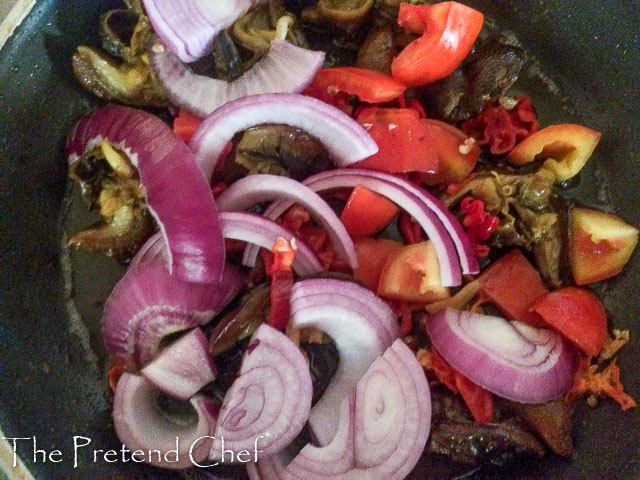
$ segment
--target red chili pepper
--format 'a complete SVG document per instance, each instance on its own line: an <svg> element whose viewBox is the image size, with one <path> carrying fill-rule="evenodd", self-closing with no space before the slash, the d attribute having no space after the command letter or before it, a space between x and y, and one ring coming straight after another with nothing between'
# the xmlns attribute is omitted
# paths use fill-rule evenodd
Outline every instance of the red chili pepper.
<svg viewBox="0 0 640 480"><path fill-rule="evenodd" d="M282 237L278 237L272 249L273 255L273 261L266 271L271 278L270 297L270 309L267 322L271 326L280 330L284 330L290 318L290 297L293 284L293 279L292 264L295 254L296 247L294 241L290 243Z"/></svg>
<svg viewBox="0 0 640 480"><path fill-rule="evenodd" d="M186 143L188 143L195 132L203 121L182 109L178 113L178 114L174 119L173 128L173 132Z"/></svg>
<svg viewBox="0 0 640 480"><path fill-rule="evenodd" d="M513 109L507 110L497 102L486 105L482 111L475 117L464 122L461 127L462 131L469 136L475 138L477 145L488 145L491 153L495 155L500 155L510 152L516 144L539 130L539 124L537 116L533 108L531 101L528 97L522 96L517 98L517 104Z"/></svg>
<svg viewBox="0 0 640 480"><path fill-rule="evenodd" d="M211 186L211 188L214 198L216 198L229 187L228 186L225 182L218 182Z"/></svg>
<svg viewBox="0 0 640 480"><path fill-rule="evenodd" d="M481 242L488 240L493 232L498 228L500 222L498 217L491 215L485 211L483 201L469 196L464 198L460 204L461 209L464 215L462 223L473 245L476 256L483 258L489 255L489 247L485 245L481 244Z"/></svg>

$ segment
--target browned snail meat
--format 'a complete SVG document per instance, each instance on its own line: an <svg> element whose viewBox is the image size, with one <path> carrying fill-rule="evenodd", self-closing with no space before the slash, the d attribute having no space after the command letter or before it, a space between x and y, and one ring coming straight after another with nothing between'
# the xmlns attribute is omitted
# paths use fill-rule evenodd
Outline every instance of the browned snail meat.
<svg viewBox="0 0 640 480"><path fill-rule="evenodd" d="M374 70L390 75L391 73L391 64L393 59L397 52L394 42L394 36L392 28L388 26L382 27L371 32L359 49L356 64L357 67Z"/></svg>
<svg viewBox="0 0 640 480"><path fill-rule="evenodd" d="M124 156L103 141L96 149L73 164L70 169L70 175L79 184L84 199L91 209L98 209L102 220L89 228L73 235L68 242L74 247L123 259L131 258L153 232L154 224L146 205L144 190L140 184L137 172Z"/></svg>
<svg viewBox="0 0 640 480"><path fill-rule="evenodd" d="M140 63L142 59L138 58L143 54L152 30L150 23L147 17L138 15L134 10L128 9L115 9L107 12L101 16L101 34L103 49L110 54L115 56L121 58L128 63Z"/></svg>
<svg viewBox="0 0 640 480"><path fill-rule="evenodd" d="M97 96L107 101L114 101L135 106L163 106L167 103L164 93L159 85L155 81L148 66L144 64L134 64L120 63L105 53L95 48L80 45L72 57L72 65L75 76L84 88L90 91Z"/></svg>
<svg viewBox="0 0 640 480"><path fill-rule="evenodd" d="M286 175L300 180L320 171L331 168L331 160L325 149L315 138L303 131L295 128L283 125L263 125L248 129L243 134L236 148L235 163L242 166L250 173L268 173Z"/></svg>
<svg viewBox="0 0 640 480"><path fill-rule="evenodd" d="M337 22L357 22L364 19L374 5L374 0L319 0L315 7L318 14L323 18Z"/></svg>
<svg viewBox="0 0 640 480"><path fill-rule="evenodd" d="M423 88L421 96L427 110L431 116L450 122L456 122L467 119L480 112L485 104L499 99L516 80L526 60L526 53L520 46L504 35L492 35L477 43L474 50L460 67L450 76Z"/></svg>

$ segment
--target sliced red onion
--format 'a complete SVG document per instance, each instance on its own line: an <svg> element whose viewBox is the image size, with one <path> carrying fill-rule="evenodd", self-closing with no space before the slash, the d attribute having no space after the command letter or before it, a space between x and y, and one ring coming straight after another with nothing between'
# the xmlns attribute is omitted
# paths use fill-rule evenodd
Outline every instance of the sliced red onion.
<svg viewBox="0 0 640 480"><path fill-rule="evenodd" d="M144 111L120 106L106 106L81 119L76 125L67 143L68 161L72 164L105 139L128 156L134 166L138 169L141 183L145 188L148 207L157 221L169 247L169 271L182 280L201 283L220 282L225 260L225 250L216 206L209 185L199 170L189 149L161 119Z"/></svg>
<svg viewBox="0 0 640 480"><path fill-rule="evenodd" d="M338 430L332 442L325 447L306 445L285 469L281 470L275 465L278 477L262 477L286 480L300 479L311 480L344 480L348 479L363 480L400 480L405 478L416 465L425 447L430 429L431 412L430 391L424 372L411 351L402 340L397 340L383 355L375 361L348 397L341 402ZM272 459L259 460L258 470L274 467Z"/></svg>
<svg viewBox="0 0 640 480"><path fill-rule="evenodd" d="M574 348L558 334L549 329L539 329L517 322L509 322L502 318L446 308L430 316L426 323L426 329L434 346L446 361L472 381L501 397L523 403L543 403L559 397L568 390L572 382L575 366Z"/></svg>
<svg viewBox="0 0 640 480"><path fill-rule="evenodd" d="M407 180L398 176L372 170L362 169L339 169L329 172L323 172L307 179L304 183L317 192L317 190L310 185L317 180L321 180L330 173L338 175L347 174L352 170L364 176L376 178L393 183L416 195L427 207L433 211L450 235L456 248L461 265L463 274L477 274L480 270L478 262L471 242L467 234L458 220L455 216L442 202L429 192Z"/></svg>
<svg viewBox="0 0 640 480"><path fill-rule="evenodd" d="M415 218L433 243L439 262L442 286L455 286L460 285L462 280L460 260L452 237L458 238L457 243L462 245L469 241L465 233L455 229L449 230L455 219L450 219L445 227L439 217L445 218L449 217L445 207L433 198L425 196L423 191L413 192L406 188L397 177L373 172L368 170L351 169L338 169L319 173L308 178L302 183L315 192L321 192L341 188L351 188L361 185L386 197ZM283 214L294 202L283 198L273 204L265 211L264 216L273 220ZM243 259L247 265L254 264L257 253L254 249L247 249ZM463 249L466 264L471 267L477 267L477 262L474 257L469 257Z"/></svg>
<svg viewBox="0 0 640 480"><path fill-rule="evenodd" d="M195 409L199 420L192 424L174 423L161 413L156 404L157 392L145 378L134 374L124 373L118 381L114 399L113 420L118 439L132 451L141 450L145 452L145 462L158 467L169 469L185 469L206 461L212 442L200 438L212 435L215 427L219 405L211 399L202 395L196 395L189 401Z"/></svg>
<svg viewBox="0 0 640 480"><path fill-rule="evenodd" d="M312 81L316 72L322 67L324 60L324 52L307 50L278 39L273 41L267 54L249 70L239 78L231 82L196 74L156 38L150 41L148 49L150 65L168 97L175 105L201 118L205 117L221 106L231 101L251 95L270 93L294 93L303 91Z"/></svg>
<svg viewBox="0 0 640 480"><path fill-rule="evenodd" d="M186 334L166 348L150 363L139 373L158 389L170 396L183 400L187 400L207 384L215 380L217 371L213 359L208 353L208 340L200 328L197 328Z"/></svg>
<svg viewBox="0 0 640 480"><path fill-rule="evenodd" d="M291 238L293 234L280 225L259 215L246 212L220 212L220 219L224 238L240 240L271 250L278 237ZM323 271L323 266L311 248L301 239L296 237L297 249L292 266L296 273L301 276L313 275Z"/></svg>
<svg viewBox="0 0 640 480"><path fill-rule="evenodd" d="M213 42L219 32L229 27L256 2L251 0L210 0L206 1L194 0L143 0L145 9L154 30L180 59L185 62L194 62L211 51Z"/></svg>
<svg viewBox="0 0 640 480"><path fill-rule="evenodd" d="M190 141L190 145L202 170L207 178L211 177L217 162L227 143L237 133L253 126L268 123L289 125L306 131L318 139L332 156L339 167L349 165L375 154L378 150L377 144L364 128L343 112L319 100L298 94L277 93L248 96L228 103L218 109L204 120Z"/></svg>
<svg viewBox="0 0 640 480"><path fill-rule="evenodd" d="M105 304L102 328L106 347L114 360L122 363L130 370L138 369L150 361L156 354L161 341L166 335L198 326L207 322L238 294L244 283L243 277L235 267L228 265L224 270L222 281L214 284L206 284L182 282L168 272L162 262L148 262L131 266L112 291Z"/></svg>
<svg viewBox="0 0 640 480"><path fill-rule="evenodd" d="M344 226L330 206L318 195L300 183L287 177L273 175L259 174L245 177L235 182L220 195L217 199L218 208L222 211L244 210L257 203L270 200L286 199L306 207L315 220L324 228L333 245L336 252L341 258L347 261L352 268L357 268L358 264L357 256L353 242Z"/></svg>
<svg viewBox="0 0 640 480"><path fill-rule="evenodd" d="M302 429L308 417L312 398L312 383L307 361L299 349L287 336L264 323L255 332L244 355L238 377L227 392L222 406L215 434L216 439L210 454L211 459L220 459L224 440L224 448L236 452L247 450L266 457L277 453L289 444Z"/></svg>
<svg viewBox="0 0 640 480"><path fill-rule="evenodd" d="M221 212L219 216L224 238L233 239L248 242L253 245L271 250L278 237L290 238L294 235L277 223L259 215L247 212ZM307 276L319 273L323 270L323 266L311 248L300 238L296 236L297 250L293 265L294 271L301 276ZM166 254L164 242L160 233L156 233L141 247L129 266L156 260Z"/></svg>
<svg viewBox="0 0 640 480"><path fill-rule="evenodd" d="M335 341L340 357L338 367L322 397L314 406L309 417L309 425L316 440L321 445L327 445L334 437L338 428L338 418L334 415L342 401L349 393L375 360L393 342L379 317L393 317L394 321L398 322L388 306L377 305L381 311L378 315L374 315L360 303L352 301L359 292L360 298L367 299L372 295L370 291L352 282L336 281L342 283L345 291L358 292L354 296L341 296L330 289L337 284L332 282L324 282L332 285L327 289L322 303L322 283L310 280L295 283L291 296L291 305L292 325L299 329L313 327L325 332Z"/></svg>
<svg viewBox="0 0 640 480"><path fill-rule="evenodd" d="M297 282L291 290L296 292L296 308L301 307L319 306L327 304L343 306L358 311L363 315L379 324L386 333L383 339L384 343L390 345L399 337L400 333L397 316L385 301L367 289L363 289L360 285L354 282L328 278L316 278Z"/></svg>

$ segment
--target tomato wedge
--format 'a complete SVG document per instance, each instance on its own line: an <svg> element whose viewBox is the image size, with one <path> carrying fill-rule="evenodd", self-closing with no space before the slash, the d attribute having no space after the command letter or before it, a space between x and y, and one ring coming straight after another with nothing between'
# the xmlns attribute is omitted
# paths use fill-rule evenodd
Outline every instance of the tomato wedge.
<svg viewBox="0 0 640 480"><path fill-rule="evenodd" d="M494 304L511 320L517 320L537 327L545 323L529 313L529 308L535 300L549 292L539 273L517 248L494 262L480 275L479 280L482 285L481 294Z"/></svg>
<svg viewBox="0 0 640 480"><path fill-rule="evenodd" d="M381 272L389 256L403 247L402 244L394 240L384 239L363 238L355 240L354 244L359 262L359 267L353 271L355 279L374 292L376 292Z"/></svg>
<svg viewBox="0 0 640 480"><path fill-rule="evenodd" d="M361 110L356 119L358 123L365 128L377 143L379 150L376 154L358 163L358 167L394 173L403 173L415 171L435 173L439 171L439 159L433 146L434 142L431 135L423 129L418 112L413 109L398 109L372 107Z"/></svg>
<svg viewBox="0 0 640 480"><path fill-rule="evenodd" d="M444 2L432 5L413 5L406 3L400 3L398 24L411 33L422 33L421 37L406 46L392 62L392 77L409 86L419 86L434 82L451 74L468 54L482 27L484 18L482 13L456 2Z"/></svg>
<svg viewBox="0 0 640 480"><path fill-rule="evenodd" d="M354 67L338 67L319 70L311 85L306 89L305 93L328 103L333 104L331 99L341 92L357 96L361 101L371 103L381 103L393 100L402 95L407 87L403 84L389 76L377 71Z"/></svg>
<svg viewBox="0 0 640 480"><path fill-rule="evenodd" d="M541 320L559 332L572 342L582 351L592 357L598 355L605 342L607 333L607 321L605 309L599 299L593 293L586 289L577 287L565 287L546 294L535 301L529 310L539 316Z"/></svg>
<svg viewBox="0 0 640 480"><path fill-rule="evenodd" d="M383 230L393 219L399 213L399 209L394 203L377 193L359 185L353 189L341 214L340 218L349 234L353 236L371 236Z"/></svg>

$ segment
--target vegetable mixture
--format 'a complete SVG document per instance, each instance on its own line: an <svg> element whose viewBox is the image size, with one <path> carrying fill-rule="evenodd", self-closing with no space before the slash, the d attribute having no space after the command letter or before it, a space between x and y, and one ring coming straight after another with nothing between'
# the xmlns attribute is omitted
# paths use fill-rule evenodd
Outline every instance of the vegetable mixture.
<svg viewBox="0 0 640 480"><path fill-rule="evenodd" d="M82 86L111 103L80 119L66 143L70 174L90 208L100 213L101 222L71 236L70 244L129 264L105 304L102 330L113 366L108 381L114 393L113 420L119 440L158 468L186 469L233 463L253 479L403 479L411 473L422 455L439 455L470 465L505 464L520 456L572 455L571 411L577 400L609 397L625 410L637 405L624 390L615 354L629 341L629 331L609 330L605 308L588 285L620 275L638 243L638 230L614 214L585 207L562 197L598 146L601 133L579 124L545 125L538 120L534 99L510 92L528 58L517 38L487 29L482 13L460 3L387 0L256 1L126 0L123 8L106 12L101 19L103 50L79 45L71 63ZM165 454L179 448L175 462Z"/></svg>

